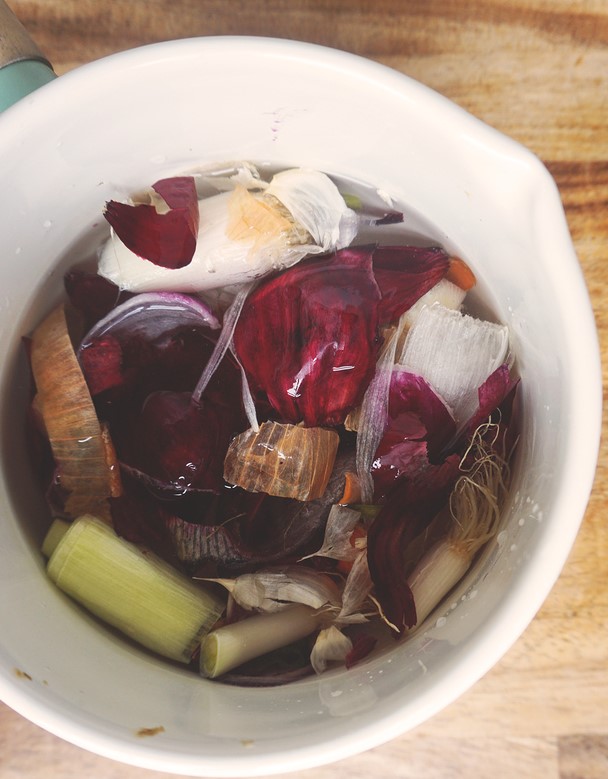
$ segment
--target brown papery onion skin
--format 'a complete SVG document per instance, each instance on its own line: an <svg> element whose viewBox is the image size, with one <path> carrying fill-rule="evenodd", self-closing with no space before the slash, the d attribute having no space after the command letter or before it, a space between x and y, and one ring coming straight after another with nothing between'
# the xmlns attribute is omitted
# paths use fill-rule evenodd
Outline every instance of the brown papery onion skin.
<svg viewBox="0 0 608 779"><path fill-rule="evenodd" d="M60 485L68 493L65 503L65 513L72 518L88 513L98 517L111 524L108 497L120 494L120 480L108 432L102 430L85 380L77 360L69 333L64 306L60 305L52 311L33 333L31 345L31 365L37 392L37 404L43 419L58 472Z"/></svg>
<svg viewBox="0 0 608 779"><path fill-rule="evenodd" d="M308 501L321 497L325 491L332 472L340 438L335 431L317 427L311 428L269 421L262 424L257 432L250 429L236 437L230 445L224 463L224 479L251 492L265 492L271 495Z"/></svg>

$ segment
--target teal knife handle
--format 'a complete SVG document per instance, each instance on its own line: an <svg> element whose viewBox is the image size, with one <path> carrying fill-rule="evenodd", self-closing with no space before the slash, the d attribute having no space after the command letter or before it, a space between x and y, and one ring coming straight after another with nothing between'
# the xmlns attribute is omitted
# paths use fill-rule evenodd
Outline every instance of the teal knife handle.
<svg viewBox="0 0 608 779"><path fill-rule="evenodd" d="M55 75L50 64L44 57L23 26L14 15L4 1L0 0L0 111L4 110L34 90L54 79Z"/></svg>
<svg viewBox="0 0 608 779"><path fill-rule="evenodd" d="M56 77L50 66L41 61L33 60L22 60L3 66L0 70L0 113L28 94L52 80Z"/></svg>

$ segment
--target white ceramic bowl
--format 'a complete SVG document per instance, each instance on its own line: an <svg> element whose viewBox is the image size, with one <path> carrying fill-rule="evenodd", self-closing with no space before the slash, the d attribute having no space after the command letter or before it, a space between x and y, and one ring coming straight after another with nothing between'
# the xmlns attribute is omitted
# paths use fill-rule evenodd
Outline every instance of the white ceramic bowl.
<svg viewBox="0 0 608 779"><path fill-rule="evenodd" d="M295 42L242 38L213 38L156 45L114 56L72 72L21 101L0 118L0 205L2 213L0 327L2 386L2 483L0 487L0 697L26 718L69 741L103 755L140 766L197 776L252 776L306 768L351 755L398 736L445 707L495 664L528 625L561 571L583 516L594 474L600 427L601 383L596 335L588 298L554 183L537 158L429 89L389 69L348 54ZM105 200L197 163L232 159L306 165L367 181L420 211L437 229L433 237L468 258L477 273L482 291L511 331L522 380L523 429L503 531L471 575L418 636L351 669L273 689L241 689L208 682L152 659L103 631L48 583L37 547L46 521L43 505L31 489L21 430L27 387L19 340L52 305L60 290L62 271L98 241ZM143 739L137 730L159 726L165 732Z"/></svg>

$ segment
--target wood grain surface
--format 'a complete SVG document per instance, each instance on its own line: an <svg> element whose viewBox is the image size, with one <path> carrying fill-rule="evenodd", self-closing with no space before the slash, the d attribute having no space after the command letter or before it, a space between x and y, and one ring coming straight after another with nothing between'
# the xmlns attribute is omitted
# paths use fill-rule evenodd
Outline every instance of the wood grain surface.
<svg viewBox="0 0 608 779"><path fill-rule="evenodd" d="M312 41L364 55L415 77L532 149L546 163L561 190L569 224L597 316L604 366L608 363L608 122L608 1L602 0L258 0L8 0L10 4L60 74L90 60L148 42L199 35L256 34ZM464 696L426 724L384 746L324 768L293 774L296 779L354 779L367 776L437 779L606 779L608 772L608 525L606 514L608 480L605 433L595 485L582 528L561 578L530 627L503 660ZM125 766L87 753L51 736L0 704L0 778L5 779L94 776L98 779L145 779L167 775Z"/></svg>

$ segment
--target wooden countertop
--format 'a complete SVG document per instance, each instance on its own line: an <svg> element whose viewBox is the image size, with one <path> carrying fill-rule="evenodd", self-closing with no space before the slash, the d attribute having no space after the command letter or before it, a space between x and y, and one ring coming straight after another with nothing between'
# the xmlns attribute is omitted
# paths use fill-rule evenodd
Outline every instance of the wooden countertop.
<svg viewBox="0 0 608 779"><path fill-rule="evenodd" d="M595 309L605 363L608 356L608 71L608 2L601 0L303 0L7 0L60 74L104 55L148 42L199 35L255 34L307 40L358 53L413 76L532 149L548 166L561 190L571 231ZM603 779L608 776L608 526L605 513L608 480L605 435L595 486L578 539L559 581L532 624L503 660L463 697L426 724L384 746L328 767L294 774L295 779L351 779L364 776L441 779ZM166 775L126 766L89 754L42 731L0 703L0 775L2 779L94 776L98 779L146 779Z"/></svg>

